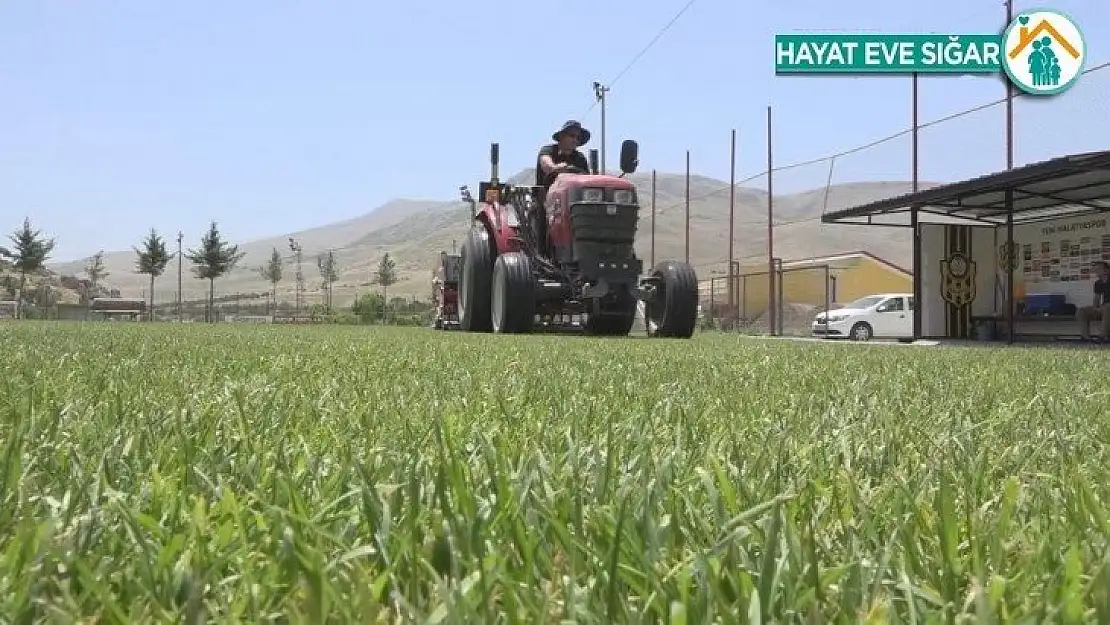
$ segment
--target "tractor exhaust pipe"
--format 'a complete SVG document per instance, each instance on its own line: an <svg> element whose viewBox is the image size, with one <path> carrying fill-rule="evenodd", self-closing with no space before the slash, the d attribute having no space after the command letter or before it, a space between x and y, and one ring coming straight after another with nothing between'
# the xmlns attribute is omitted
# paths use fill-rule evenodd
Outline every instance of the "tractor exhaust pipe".
<svg viewBox="0 0 1110 625"><path fill-rule="evenodd" d="M492 143L490 149L491 179L491 185L496 188L499 186L498 178L499 168L499 143Z"/></svg>
<svg viewBox="0 0 1110 625"><path fill-rule="evenodd" d="M589 152L589 162L591 173L595 175L599 174L599 151L596 149L591 149Z"/></svg>

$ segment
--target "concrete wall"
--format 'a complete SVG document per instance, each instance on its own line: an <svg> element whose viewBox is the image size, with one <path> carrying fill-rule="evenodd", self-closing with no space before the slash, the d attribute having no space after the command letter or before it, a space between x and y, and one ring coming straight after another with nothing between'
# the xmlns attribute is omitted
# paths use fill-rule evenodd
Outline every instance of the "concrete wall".
<svg viewBox="0 0 1110 625"><path fill-rule="evenodd" d="M828 300L832 304L842 304L867 295L884 292L912 292L913 284L912 277L886 264L865 255L831 262L826 273L826 266L822 264L791 267L789 263L784 265L782 276L783 303L823 308ZM751 319L761 316L768 308L769 281L766 266L762 265L740 266L740 273L734 282L740 318ZM719 307L727 303L727 278L718 278L711 284L708 279L701 283L701 297L704 306L712 299Z"/></svg>

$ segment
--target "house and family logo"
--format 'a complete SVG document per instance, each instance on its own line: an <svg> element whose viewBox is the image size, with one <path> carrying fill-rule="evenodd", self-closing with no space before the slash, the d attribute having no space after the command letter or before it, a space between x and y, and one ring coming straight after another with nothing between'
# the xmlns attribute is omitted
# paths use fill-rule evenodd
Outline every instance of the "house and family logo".
<svg viewBox="0 0 1110 625"><path fill-rule="evenodd" d="M1073 85L1082 71L1086 54L1085 43L1081 32L1073 20L1058 11L1045 9L1021 13L1003 34L1003 48L1005 52L1002 62L1002 67L1009 78L1016 86L1030 94L1055 94L1065 91Z"/></svg>
<svg viewBox="0 0 1110 625"><path fill-rule="evenodd" d="M1050 95L1062 93L1073 86L1082 73L1087 54L1086 42L1076 22L1062 12L1051 9L1032 9L1020 13L1001 35L988 33L955 34L800 33L780 34L775 37L777 74L981 74L1004 73L1016 87L1032 95Z"/></svg>

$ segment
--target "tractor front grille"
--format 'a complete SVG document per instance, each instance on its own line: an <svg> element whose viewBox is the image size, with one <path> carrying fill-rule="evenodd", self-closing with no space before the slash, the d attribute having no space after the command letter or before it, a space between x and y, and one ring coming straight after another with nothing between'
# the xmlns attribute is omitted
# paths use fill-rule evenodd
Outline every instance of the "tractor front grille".
<svg viewBox="0 0 1110 625"><path fill-rule="evenodd" d="M632 258L634 254L634 244L638 221L639 209L638 205L594 204L574 204L570 209L574 254L576 260L599 259L618 260Z"/></svg>

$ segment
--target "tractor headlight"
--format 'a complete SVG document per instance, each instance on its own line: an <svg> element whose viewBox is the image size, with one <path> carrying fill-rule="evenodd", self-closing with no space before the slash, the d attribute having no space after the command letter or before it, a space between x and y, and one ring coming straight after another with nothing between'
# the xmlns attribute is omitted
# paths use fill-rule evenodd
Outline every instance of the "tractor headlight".
<svg viewBox="0 0 1110 625"><path fill-rule="evenodd" d="M582 191L582 202L593 202L598 203L603 201L603 189L597 188L584 188Z"/></svg>
<svg viewBox="0 0 1110 625"><path fill-rule="evenodd" d="M632 190L627 189L625 190L616 190L614 193L614 201L616 204L629 205L634 203L634 194Z"/></svg>

